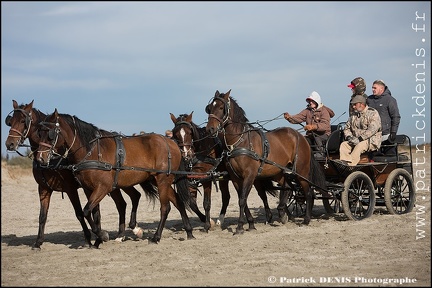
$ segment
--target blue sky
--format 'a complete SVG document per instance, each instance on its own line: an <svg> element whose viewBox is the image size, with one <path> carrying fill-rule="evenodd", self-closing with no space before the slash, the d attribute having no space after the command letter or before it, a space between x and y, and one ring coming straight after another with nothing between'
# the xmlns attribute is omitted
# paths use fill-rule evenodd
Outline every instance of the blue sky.
<svg viewBox="0 0 432 288"><path fill-rule="evenodd" d="M217 90L224 93L231 89L231 94L245 111L250 121L264 121L276 118L284 112L295 114L306 107L305 98L314 90L320 94L324 103L335 111L334 124L347 120L347 114L340 116L347 110L351 91L346 85L358 75L366 79L368 95L374 80L383 79L398 102L402 118L398 133L412 136L414 143L424 143L420 137L426 133L426 142L430 142L430 55L431 5L429 1L412 2L158 2L15 2L1 1L1 49L2 155L6 155L5 142L9 129L4 123L4 118L12 109L12 99L20 104L34 101L34 106L45 113L52 113L56 107L59 112L73 115L102 129L129 134L142 131L161 133L174 127L169 114L177 115L194 111L193 120L197 125L205 125L207 118L204 108ZM267 129L285 126L299 128L280 117L276 120L263 123ZM426 92L416 92L416 85L423 83L426 88ZM427 122L425 131L415 124L418 120ZM427 99L425 103L416 102L414 96L423 96ZM414 25L426 28L426 32L413 30ZM428 79L422 83L415 75ZM415 17L425 15L426 21Z"/></svg>

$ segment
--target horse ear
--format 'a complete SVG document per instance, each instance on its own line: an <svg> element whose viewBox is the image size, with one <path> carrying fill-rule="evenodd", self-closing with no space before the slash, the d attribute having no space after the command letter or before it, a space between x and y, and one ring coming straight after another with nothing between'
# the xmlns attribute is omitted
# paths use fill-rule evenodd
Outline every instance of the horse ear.
<svg viewBox="0 0 432 288"><path fill-rule="evenodd" d="M170 116L173 123L176 124L177 120L175 116L171 113L170 112Z"/></svg>
<svg viewBox="0 0 432 288"><path fill-rule="evenodd" d="M55 117L56 118L60 117L59 116L59 114L57 108L55 108L55 110L53 114Z"/></svg>
<svg viewBox="0 0 432 288"><path fill-rule="evenodd" d="M187 116L186 121L190 123L192 122L192 117L193 111Z"/></svg>
<svg viewBox="0 0 432 288"><path fill-rule="evenodd" d="M17 106L19 106L17 102L15 100L11 100L13 101L13 107L14 109L18 109L19 107Z"/></svg>
<svg viewBox="0 0 432 288"><path fill-rule="evenodd" d="M218 97L220 94L221 93L217 90L216 89L215 96L216 97Z"/></svg>
<svg viewBox="0 0 432 288"><path fill-rule="evenodd" d="M227 102L228 100L229 99L231 90L230 89L227 93L223 94L223 97Z"/></svg>
<svg viewBox="0 0 432 288"><path fill-rule="evenodd" d="M25 105L24 109L28 112L32 113L31 112L31 111L33 108L33 104L34 100L29 103L30 104Z"/></svg>

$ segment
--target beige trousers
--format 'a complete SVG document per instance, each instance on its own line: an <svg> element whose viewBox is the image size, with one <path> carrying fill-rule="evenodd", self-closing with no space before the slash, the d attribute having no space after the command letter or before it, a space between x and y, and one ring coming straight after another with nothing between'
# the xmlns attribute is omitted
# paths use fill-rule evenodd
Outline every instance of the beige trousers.
<svg viewBox="0 0 432 288"><path fill-rule="evenodd" d="M347 161L349 166L353 166L357 165L360 160L360 158L361 154L367 151L368 151L369 142L368 140L364 140L355 146L350 145L347 141L342 142L340 146L340 159L343 160Z"/></svg>

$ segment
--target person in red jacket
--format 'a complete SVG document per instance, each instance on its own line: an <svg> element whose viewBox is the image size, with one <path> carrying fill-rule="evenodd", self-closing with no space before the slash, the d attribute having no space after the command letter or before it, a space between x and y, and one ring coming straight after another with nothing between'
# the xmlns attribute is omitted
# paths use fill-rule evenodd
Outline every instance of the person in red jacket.
<svg viewBox="0 0 432 288"><path fill-rule="evenodd" d="M293 124L300 124L305 122L304 129L306 132L306 138L311 146L319 149L316 150L322 151L327 140L331 132L331 125L330 120L335 114L333 110L323 104L321 100L321 96L314 90L306 99L307 107L299 113L295 115L291 115L287 112L284 113L284 118L288 121Z"/></svg>

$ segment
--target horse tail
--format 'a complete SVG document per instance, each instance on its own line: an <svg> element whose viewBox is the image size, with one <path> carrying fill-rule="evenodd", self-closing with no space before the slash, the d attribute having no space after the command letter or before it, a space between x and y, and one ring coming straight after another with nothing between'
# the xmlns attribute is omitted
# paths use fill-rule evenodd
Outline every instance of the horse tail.
<svg viewBox="0 0 432 288"><path fill-rule="evenodd" d="M186 178L186 174L176 173L175 176L175 181L174 181L176 188L176 192L178 195L180 199L184 204L186 209L191 212L191 196L189 188L189 181L187 177ZM186 171L186 169L185 160L181 156L181 160L178 171L181 172Z"/></svg>
<svg viewBox="0 0 432 288"><path fill-rule="evenodd" d="M154 204L159 197L159 194L157 186L155 185L150 181L145 181L145 182L138 184L141 186L145 193L146 198L152 203Z"/></svg>
<svg viewBox="0 0 432 288"><path fill-rule="evenodd" d="M277 197L278 195L278 191L274 185L273 186L273 182L271 178L262 178L264 179L259 179L263 187L267 193L268 194L274 197Z"/></svg>
<svg viewBox="0 0 432 288"><path fill-rule="evenodd" d="M325 175L320 165L313 155L311 155L309 177L310 180L318 190L327 189L326 186L326 180Z"/></svg>

